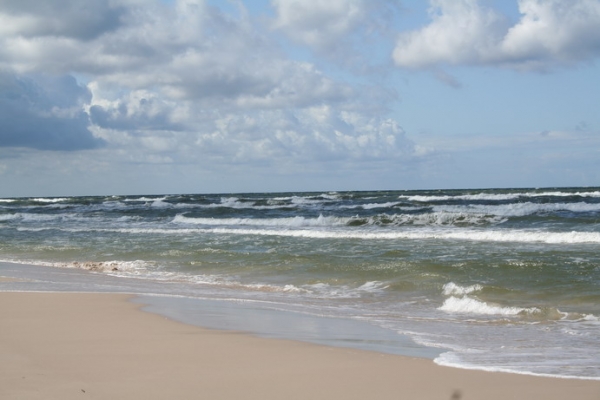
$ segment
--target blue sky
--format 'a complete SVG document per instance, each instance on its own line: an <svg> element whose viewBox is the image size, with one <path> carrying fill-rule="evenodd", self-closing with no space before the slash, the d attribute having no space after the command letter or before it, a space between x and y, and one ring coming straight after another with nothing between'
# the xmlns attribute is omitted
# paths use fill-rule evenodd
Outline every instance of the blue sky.
<svg viewBox="0 0 600 400"><path fill-rule="evenodd" d="M462 188L577 186L600 186L600 0L436 0L426 1L362 0L272 0L250 1L185 0L50 0L41 4L33 0L7 0L0 3L0 197L124 194Z"/></svg>

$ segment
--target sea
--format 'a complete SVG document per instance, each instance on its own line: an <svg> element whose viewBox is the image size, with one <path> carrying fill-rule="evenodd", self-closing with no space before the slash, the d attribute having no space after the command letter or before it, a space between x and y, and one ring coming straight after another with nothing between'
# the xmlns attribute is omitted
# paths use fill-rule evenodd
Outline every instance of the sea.
<svg viewBox="0 0 600 400"><path fill-rule="evenodd" d="M600 187L515 189L324 192L107 196L0 199L0 275L16 278L0 282L0 290L135 292L148 309L182 321L222 329L233 329L263 335L429 358L444 366L535 375L600 380Z"/></svg>

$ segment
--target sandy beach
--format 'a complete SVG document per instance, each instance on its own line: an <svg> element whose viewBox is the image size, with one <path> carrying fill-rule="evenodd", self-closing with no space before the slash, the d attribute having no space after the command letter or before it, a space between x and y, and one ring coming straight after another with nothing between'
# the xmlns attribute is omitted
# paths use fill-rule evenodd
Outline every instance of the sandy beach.
<svg viewBox="0 0 600 400"><path fill-rule="evenodd" d="M292 341L258 338L243 333L211 330L186 325L139 310L140 306L129 302L130 296L118 294L24 293L0 292L0 399L190 399L194 398L219 399L396 399L400 398L423 399L600 399L600 381L543 378L523 375L471 371L437 366L432 361L343 348L334 348Z"/></svg>

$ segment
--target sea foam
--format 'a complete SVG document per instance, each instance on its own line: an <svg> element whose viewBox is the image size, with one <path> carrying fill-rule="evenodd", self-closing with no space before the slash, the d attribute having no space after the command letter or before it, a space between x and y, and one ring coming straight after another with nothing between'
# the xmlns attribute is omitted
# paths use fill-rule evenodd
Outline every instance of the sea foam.
<svg viewBox="0 0 600 400"><path fill-rule="evenodd" d="M523 313L535 313L541 311L537 308L531 308L509 307L490 304L467 296L459 297L452 296L445 300L442 306L437 309L450 313L472 314L489 315L502 315L506 316L517 315Z"/></svg>
<svg viewBox="0 0 600 400"><path fill-rule="evenodd" d="M483 286L479 284L472 285L464 287L456 284L452 282L443 285L443 294L447 296L452 295L464 295L478 291L481 291L483 288Z"/></svg>

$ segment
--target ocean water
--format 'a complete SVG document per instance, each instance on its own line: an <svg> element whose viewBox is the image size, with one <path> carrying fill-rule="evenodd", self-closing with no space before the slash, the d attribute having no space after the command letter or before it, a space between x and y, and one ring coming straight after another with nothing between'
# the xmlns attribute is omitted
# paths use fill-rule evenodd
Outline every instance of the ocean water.
<svg viewBox="0 0 600 400"><path fill-rule="evenodd" d="M252 316L264 311L277 312L296 322L283 322L302 339L304 326L335 318L338 327L360 347L374 342L374 332L384 332L374 349L393 352L394 344L409 342L439 364L467 368L600 380L600 188L525 189L285 193L39 198L0 199L0 261L54 267L47 271L79 271L73 287L86 290L86 279L111 278L103 284L108 289L139 287L133 291L209 301L222 317L232 303L238 305L235 329L256 330L282 329L281 324L252 328ZM247 319L240 319L239 308L246 308ZM180 313L194 313L190 307L180 309Z"/></svg>

